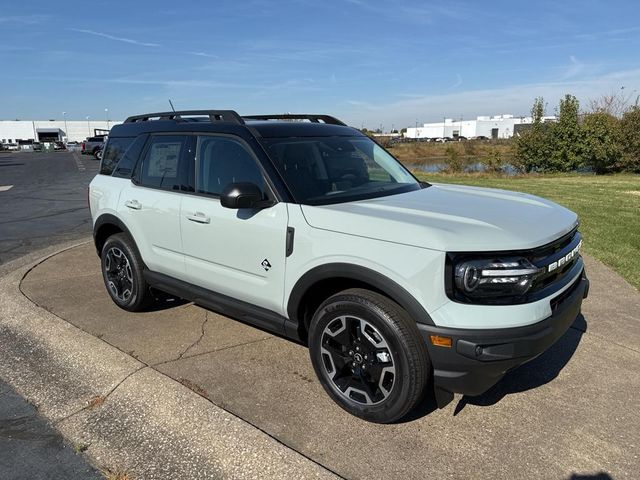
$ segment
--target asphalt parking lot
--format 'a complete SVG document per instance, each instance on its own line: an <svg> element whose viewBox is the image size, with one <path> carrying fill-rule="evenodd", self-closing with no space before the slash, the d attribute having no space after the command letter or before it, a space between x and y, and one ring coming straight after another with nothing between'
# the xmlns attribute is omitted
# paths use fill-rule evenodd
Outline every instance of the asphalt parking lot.
<svg viewBox="0 0 640 480"><path fill-rule="evenodd" d="M48 153L42 152L0 152L0 264L22 256L29 252L55 244L79 238L91 233L91 221L87 206L87 186L98 170L98 162L91 156L81 156L79 152L60 151Z"/></svg>
<svg viewBox="0 0 640 480"><path fill-rule="evenodd" d="M161 304L157 311L133 315L115 308L104 289L94 248L90 243L62 252L37 266L22 280L21 289L30 300L160 372L174 378L217 405L243 419L313 461L346 478L466 478L473 476L492 478L587 478L608 479L635 478L640 468L638 453L640 371L640 294L604 266L588 259L593 288L580 316L565 336L545 354L510 374L486 394L473 398L459 397L445 409L437 410L428 401L408 418L394 425L373 425L346 414L327 397L315 377L304 347L190 304L171 301ZM107 435L96 422L92 435Z"/></svg>

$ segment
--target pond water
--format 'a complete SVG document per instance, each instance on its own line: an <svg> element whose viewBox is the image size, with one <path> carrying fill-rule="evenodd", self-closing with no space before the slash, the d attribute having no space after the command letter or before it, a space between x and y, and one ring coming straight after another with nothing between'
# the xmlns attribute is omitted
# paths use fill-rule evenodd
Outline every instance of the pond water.
<svg viewBox="0 0 640 480"><path fill-rule="evenodd" d="M438 173L446 170L448 164L444 163L432 163L428 164L407 164L406 167L413 171L428 173ZM484 172L486 168L482 162L474 162L468 164L463 171L470 173L477 172ZM502 168L503 173L509 175L514 175L518 173L518 171L512 164L504 164Z"/></svg>

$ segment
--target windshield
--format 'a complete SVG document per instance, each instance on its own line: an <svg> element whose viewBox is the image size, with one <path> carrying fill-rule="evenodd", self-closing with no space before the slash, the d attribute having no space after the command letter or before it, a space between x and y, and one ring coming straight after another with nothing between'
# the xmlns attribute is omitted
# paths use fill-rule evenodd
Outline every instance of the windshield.
<svg viewBox="0 0 640 480"><path fill-rule="evenodd" d="M262 141L292 193L296 201L303 204L320 205L366 199L418 190L421 186L412 174L382 148L366 136L356 137L326 137L266 138Z"/></svg>

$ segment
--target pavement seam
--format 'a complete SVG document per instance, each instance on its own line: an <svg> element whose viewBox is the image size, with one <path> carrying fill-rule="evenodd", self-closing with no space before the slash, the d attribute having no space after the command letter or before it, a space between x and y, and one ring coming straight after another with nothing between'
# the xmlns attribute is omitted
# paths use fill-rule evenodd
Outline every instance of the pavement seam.
<svg viewBox="0 0 640 480"><path fill-rule="evenodd" d="M102 402L106 401L118 388L132 376L146 368L151 368L145 364L124 376L122 380L121 380L110 390L106 394L102 396ZM54 426L64 422L65 421L84 411L95 408L95 406L93 406L88 402L85 406L75 411L64 417L51 422Z"/></svg>
<svg viewBox="0 0 640 480"><path fill-rule="evenodd" d="M43 308L25 294L25 293L22 289L22 283L24 280L31 272L33 270L46 261L51 258L72 249L89 243L89 239L69 246L64 248L63 250L57 251L44 257L39 260L28 269L22 276L18 284L18 288L22 295L37 306ZM12 272L6 272L7 275Z"/></svg>

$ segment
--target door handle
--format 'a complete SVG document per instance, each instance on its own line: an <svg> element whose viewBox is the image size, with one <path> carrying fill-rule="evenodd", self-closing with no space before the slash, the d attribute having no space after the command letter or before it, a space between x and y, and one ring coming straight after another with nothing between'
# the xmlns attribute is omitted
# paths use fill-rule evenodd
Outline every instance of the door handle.
<svg viewBox="0 0 640 480"><path fill-rule="evenodd" d="M202 212L197 211L193 214L187 215L186 218L191 221L198 223L205 224L209 224L211 220L209 216L207 216Z"/></svg>
<svg viewBox="0 0 640 480"><path fill-rule="evenodd" d="M142 208L142 204L138 201L134 199L135 200L128 200L124 202L124 205L128 208L136 210L140 210Z"/></svg>

